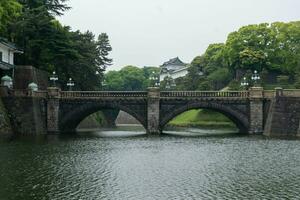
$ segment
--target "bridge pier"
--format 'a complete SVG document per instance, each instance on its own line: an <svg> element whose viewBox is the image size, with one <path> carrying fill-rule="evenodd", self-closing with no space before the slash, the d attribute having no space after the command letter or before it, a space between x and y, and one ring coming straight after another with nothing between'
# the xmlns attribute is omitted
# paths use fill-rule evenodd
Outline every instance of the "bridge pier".
<svg viewBox="0 0 300 200"><path fill-rule="evenodd" d="M159 135L161 132L159 124L160 120L160 92L159 88L148 88L147 110L147 133L150 135Z"/></svg>
<svg viewBox="0 0 300 200"><path fill-rule="evenodd" d="M59 133L59 111L60 107L59 104L60 90L59 88L51 87L52 88L48 88L48 99L49 97L47 104L47 132L51 134L55 134Z"/></svg>
<svg viewBox="0 0 300 200"><path fill-rule="evenodd" d="M262 134L264 129L263 114L264 109L263 104L263 88L261 87L252 87L249 92L250 98L250 122L249 131L247 131L251 134Z"/></svg>

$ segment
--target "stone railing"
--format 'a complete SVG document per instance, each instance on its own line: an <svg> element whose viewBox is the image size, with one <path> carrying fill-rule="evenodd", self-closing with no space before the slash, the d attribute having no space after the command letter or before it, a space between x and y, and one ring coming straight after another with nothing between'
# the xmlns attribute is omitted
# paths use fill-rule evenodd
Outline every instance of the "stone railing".
<svg viewBox="0 0 300 200"><path fill-rule="evenodd" d="M298 89L299 90L295 89L286 89L282 91L282 96L289 97L300 97L300 90Z"/></svg>
<svg viewBox="0 0 300 200"><path fill-rule="evenodd" d="M46 91L35 91L31 92L30 90L31 95L34 97L44 98L48 98L48 92Z"/></svg>
<svg viewBox="0 0 300 200"><path fill-rule="evenodd" d="M79 92L75 92L69 91L71 92L64 91L59 94L61 94L61 98L90 98L109 97L113 97L111 98L120 97L136 97L134 98L141 97L147 97L147 92L138 92L140 91L134 92L136 91L128 92L123 92L111 91L113 92L107 91L93 91Z"/></svg>
<svg viewBox="0 0 300 200"><path fill-rule="evenodd" d="M245 99L250 97L251 93L250 91L162 91L158 93L158 97L163 98L238 98ZM147 98L149 94L147 91L130 91L126 92L118 91L59 91L58 89L56 96L59 98L111 98ZM11 90L7 89L6 92L1 91L6 96L26 97L47 98L51 96L49 91L42 91L20 90ZM262 90L262 97L267 99L271 99L277 96L290 97L300 97L300 90L294 89L283 89L279 90Z"/></svg>
<svg viewBox="0 0 300 200"><path fill-rule="evenodd" d="M161 94L159 95L164 98L175 97L200 97L204 98L208 97L221 98L231 97L242 98L248 98L249 96L249 92L247 91L167 91L159 93Z"/></svg>
<svg viewBox="0 0 300 200"><path fill-rule="evenodd" d="M48 92L46 91L39 91L23 90L9 90L8 93L9 95L17 97L32 97L43 98L47 98L48 96Z"/></svg>
<svg viewBox="0 0 300 200"><path fill-rule="evenodd" d="M20 97L24 97L31 96L30 91L28 90L8 90L9 95Z"/></svg>
<svg viewBox="0 0 300 200"><path fill-rule="evenodd" d="M263 93L264 98L270 99L275 97L276 95L276 94L275 90L264 90Z"/></svg>
<svg viewBox="0 0 300 200"><path fill-rule="evenodd" d="M271 98L275 98L276 96L289 97L300 97L300 90L298 89L278 89L276 90L265 90L263 91L264 97L265 98L269 99Z"/></svg>

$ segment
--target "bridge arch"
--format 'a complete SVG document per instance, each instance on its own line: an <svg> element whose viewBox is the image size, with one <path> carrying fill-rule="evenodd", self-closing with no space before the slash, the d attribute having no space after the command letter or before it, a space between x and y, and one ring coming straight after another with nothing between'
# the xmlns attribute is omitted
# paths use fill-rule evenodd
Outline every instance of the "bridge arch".
<svg viewBox="0 0 300 200"><path fill-rule="evenodd" d="M60 113L60 119L59 128L61 132L71 132L75 131L78 125L87 117L92 114L102 110L112 109L117 110L121 110L127 113L132 116L140 122L142 126L146 129L146 121L144 117L133 109L127 106L119 104L109 103L111 104L105 103L106 104L98 103L87 103L85 104L75 105L70 108L68 108L68 111Z"/></svg>
<svg viewBox="0 0 300 200"><path fill-rule="evenodd" d="M234 108L232 108L228 105L220 103L206 102L192 102L194 103L190 103L183 105L177 106L170 111L169 112L163 111L161 113L161 122L160 124L161 132L165 126L174 118L179 115L187 111L195 109L206 109L215 111L220 113L224 115L230 119L237 127L241 133L248 133L249 127L249 116L246 114Z"/></svg>

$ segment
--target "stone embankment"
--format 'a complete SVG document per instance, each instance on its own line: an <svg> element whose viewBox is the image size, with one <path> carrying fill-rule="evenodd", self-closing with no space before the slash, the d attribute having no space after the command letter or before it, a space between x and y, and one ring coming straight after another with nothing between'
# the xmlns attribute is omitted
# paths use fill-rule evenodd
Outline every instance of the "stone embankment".
<svg viewBox="0 0 300 200"><path fill-rule="evenodd" d="M0 135L9 135L13 133L13 130L12 130L9 118L7 111L4 106L2 101L0 98Z"/></svg>

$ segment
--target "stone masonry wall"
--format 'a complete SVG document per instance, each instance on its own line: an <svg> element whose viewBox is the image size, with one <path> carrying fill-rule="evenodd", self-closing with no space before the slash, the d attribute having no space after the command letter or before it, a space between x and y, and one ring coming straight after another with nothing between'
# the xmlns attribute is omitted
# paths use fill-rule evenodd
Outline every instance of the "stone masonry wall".
<svg viewBox="0 0 300 200"><path fill-rule="evenodd" d="M46 90L48 86L48 76L47 72L43 71L42 71L31 66L17 66L14 71L14 81L13 86L14 84L14 89L27 89L29 84L33 82L34 82L39 85L38 86L40 90Z"/></svg>
<svg viewBox="0 0 300 200"><path fill-rule="evenodd" d="M13 130L12 130L10 122L7 111L5 108L4 104L3 103L1 98L0 100L0 136L3 135L13 134Z"/></svg>
<svg viewBox="0 0 300 200"><path fill-rule="evenodd" d="M7 110L11 124L12 125L14 134L28 135L45 134L47 133L46 124L46 102L44 99L36 98L27 98L7 97L3 97L3 102Z"/></svg>
<svg viewBox="0 0 300 200"><path fill-rule="evenodd" d="M297 133L299 128L300 114L300 98L286 97L280 97L278 98L272 102L269 113L265 128L264 134L268 136L282 136L289 135L293 136L297 135Z"/></svg>

